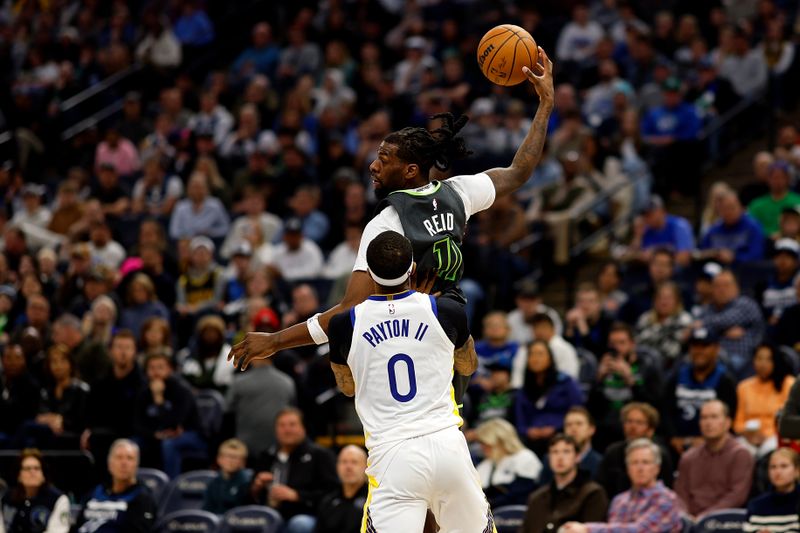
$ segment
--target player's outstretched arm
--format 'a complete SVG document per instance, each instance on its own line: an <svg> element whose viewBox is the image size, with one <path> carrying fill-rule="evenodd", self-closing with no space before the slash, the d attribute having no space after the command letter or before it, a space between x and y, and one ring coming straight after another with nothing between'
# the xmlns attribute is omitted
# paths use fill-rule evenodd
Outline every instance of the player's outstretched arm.
<svg viewBox="0 0 800 533"><path fill-rule="evenodd" d="M495 168L485 172L493 181L497 196L513 192L522 186L531 175L540 159L546 138L548 121L554 105L553 65L544 50L540 46L538 50L541 63L534 66L534 71L523 66L523 70L534 87L539 97L539 105L533 121L526 137L516 153L510 166L505 168Z"/></svg>
<svg viewBox="0 0 800 533"><path fill-rule="evenodd" d="M306 323L301 323L274 333L249 332L243 340L232 348L228 356L228 361L232 361L235 366L244 371L253 359L266 359L281 350L312 344L314 342ZM344 298L340 303L319 315L319 326L327 333L330 319L334 316L365 300L373 291L375 284L366 271L354 271L349 281Z"/></svg>
<svg viewBox="0 0 800 533"><path fill-rule="evenodd" d="M471 376L477 369L478 365L478 357L475 350L473 337L470 335L462 347L458 348L454 351L454 370L461 375L467 377Z"/></svg>
<svg viewBox="0 0 800 533"><path fill-rule="evenodd" d="M352 398L355 394L355 385L352 371L348 365L343 365L331 362L330 364L336 380L337 385L344 395Z"/></svg>

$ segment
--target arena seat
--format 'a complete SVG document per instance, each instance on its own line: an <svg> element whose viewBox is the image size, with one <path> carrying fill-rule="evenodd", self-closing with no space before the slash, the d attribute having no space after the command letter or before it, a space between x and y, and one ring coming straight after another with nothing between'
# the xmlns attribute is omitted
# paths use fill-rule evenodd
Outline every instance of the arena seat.
<svg viewBox="0 0 800 533"><path fill-rule="evenodd" d="M696 525L693 530L694 533L715 533L740 532L746 519L747 513L745 509L724 509L710 512L704 515L698 520Z"/></svg>
<svg viewBox="0 0 800 533"><path fill-rule="evenodd" d="M163 490L159 508L159 515L165 515L177 510L201 509L205 492L208 485L217 475L216 471L208 470L197 470L181 474L170 482Z"/></svg>
<svg viewBox="0 0 800 533"><path fill-rule="evenodd" d="M497 533L517 533L523 522L524 515L527 509L526 505L510 505L497 508L492 511L497 531Z"/></svg>
<svg viewBox="0 0 800 533"><path fill-rule="evenodd" d="M283 521L281 515L273 509L265 506L257 505L249 505L234 508L225 513L220 524L219 533L277 533L283 527Z"/></svg>
<svg viewBox="0 0 800 533"><path fill-rule="evenodd" d="M169 484L170 480L167 474L160 470L153 468L139 468L137 471L137 479L150 489L154 499L158 501L165 487Z"/></svg>
<svg viewBox="0 0 800 533"><path fill-rule="evenodd" d="M689 515L681 512L681 516L682 528L681 533L692 533L695 525L695 523Z"/></svg>
<svg viewBox="0 0 800 533"><path fill-rule="evenodd" d="M197 509L185 509L169 513L158 521L154 530L157 533L181 533L185 532L196 533L216 533L220 523L220 518L214 514L209 512Z"/></svg>

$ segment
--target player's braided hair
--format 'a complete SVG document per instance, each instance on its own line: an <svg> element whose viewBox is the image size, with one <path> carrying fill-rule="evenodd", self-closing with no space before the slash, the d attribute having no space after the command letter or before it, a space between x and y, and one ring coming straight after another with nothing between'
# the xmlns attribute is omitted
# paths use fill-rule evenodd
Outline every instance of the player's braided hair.
<svg viewBox="0 0 800 533"><path fill-rule="evenodd" d="M404 236L397 232L389 230L381 233L372 240L368 246L366 256L368 267L377 276L387 279L395 279L403 275L407 270L413 258L413 250L410 241Z"/></svg>
<svg viewBox="0 0 800 533"><path fill-rule="evenodd" d="M456 136L468 121L468 117L462 115L456 119L453 114L448 112L434 115L431 120L442 119L442 126L432 131L419 127L408 127L392 133L386 137L385 142L398 146L397 156L404 161L417 164L420 168L422 174L426 177L434 165L439 171L445 171L449 169L453 161L466 157L473 152L466 149L464 138Z"/></svg>

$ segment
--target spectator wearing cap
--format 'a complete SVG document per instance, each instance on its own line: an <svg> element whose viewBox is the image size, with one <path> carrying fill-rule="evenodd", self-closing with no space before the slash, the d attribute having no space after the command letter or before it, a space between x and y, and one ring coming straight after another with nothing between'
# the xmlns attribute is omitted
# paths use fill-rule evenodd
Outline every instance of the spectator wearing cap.
<svg viewBox="0 0 800 533"><path fill-rule="evenodd" d="M696 277L694 285L694 292L692 293L690 313L695 320L700 317L706 307L712 303L713 289L712 281L723 269L718 263L710 262L703 265Z"/></svg>
<svg viewBox="0 0 800 533"><path fill-rule="evenodd" d="M719 206L720 220L713 224L706 232L700 241L699 248L702 252L702 257L717 261L725 265L759 261L764 255L765 237L760 225L752 216L745 212L735 192L731 191L722 195L719 200Z"/></svg>
<svg viewBox="0 0 800 533"><path fill-rule="evenodd" d="M106 221L99 221L92 224L90 231L90 239L89 246L92 257L93 263L99 266L104 266L112 270L116 270L128 255L122 245L112 239L111 230Z"/></svg>
<svg viewBox="0 0 800 533"><path fill-rule="evenodd" d="M545 313L553 319L556 331L560 336L563 331L563 325L557 310L544 304L539 286L535 281L528 279L522 279L514 285L515 297L515 308L508 313L507 319L510 330L509 340L516 342L521 346L526 345L534 340L533 331L529 324L529 320L537 313Z"/></svg>
<svg viewBox="0 0 800 533"><path fill-rule="evenodd" d="M268 22L260 22L253 26L251 34L251 46L242 51L234 61L230 68L235 83L244 83L256 74L263 74L272 77L280 59L280 47L272 39L272 28Z"/></svg>
<svg viewBox="0 0 800 533"><path fill-rule="evenodd" d="M800 205L792 207L787 207L782 210L780 219L778 232L772 235L769 244L774 248L775 242L784 238L793 240L800 243Z"/></svg>
<svg viewBox="0 0 800 533"><path fill-rule="evenodd" d="M59 185L58 191L51 218L47 228L50 231L62 235L67 235L71 227L83 217L84 208L83 203L78 195L79 189L76 183L70 180L66 180Z"/></svg>
<svg viewBox="0 0 800 533"><path fill-rule="evenodd" d="M175 205L183 194L183 185L179 177L173 175L167 176L165 170L165 161L159 155L153 155L144 161L142 177L136 181L133 189L131 210L133 214L156 218L165 222L170 216Z"/></svg>
<svg viewBox="0 0 800 533"><path fill-rule="evenodd" d="M747 30L741 26L737 26L734 32L731 52L726 54L719 67L720 77L728 80L736 93L740 98L752 99L757 98L759 93L767 84L768 69L766 59L760 49L750 47L750 36Z"/></svg>
<svg viewBox="0 0 800 533"><path fill-rule="evenodd" d="M197 135L201 134L206 135L210 134L216 145L220 145L226 136L233 127L234 123L233 115L223 106L219 104L217 94L212 91L205 91L201 94L200 101L200 109L188 120L187 127Z"/></svg>
<svg viewBox="0 0 800 533"><path fill-rule="evenodd" d="M253 457L264 452L275 445L275 418L284 408L297 403L297 395L294 382L289 376L275 368L272 358L254 359L245 373L236 376L226 395L225 405L228 412L236 419L236 437L244 442ZM280 326L279 318L271 308L262 308L254 315L252 326L255 331L271 332L277 331ZM247 405L258 405L259 409L246 409Z"/></svg>
<svg viewBox="0 0 800 533"><path fill-rule="evenodd" d="M140 390L137 396L134 418L136 440L142 443L143 456L147 459L146 463L163 466L163 470L173 479L181 472L181 463L184 452L206 452L206 444L200 434L200 421L195 398L188 384L174 374L172 363L169 357L163 354L151 354L146 358L144 366L147 383ZM160 460L155 458L160 455Z"/></svg>
<svg viewBox="0 0 800 533"><path fill-rule="evenodd" d="M654 194L642 211L641 222L637 221L634 228L634 237L631 247L634 254L634 258L644 262L649 262L654 250L659 247L671 249L675 255L675 262L680 266L687 266L691 260L691 253L695 246L695 242L691 225L685 218L669 214L661 197Z"/></svg>
<svg viewBox="0 0 800 533"><path fill-rule="evenodd" d="M663 397L665 434L670 438L670 444L679 455L699 441L699 413L702 406L708 401L718 399L727 405L732 414L736 409L736 383L724 363L720 361L720 342L712 330L698 327L692 331L689 341L689 360L679 365L666 383Z"/></svg>
<svg viewBox="0 0 800 533"><path fill-rule="evenodd" d="M771 328L777 325L784 310L799 302L794 286L796 279L800 277L800 243L794 240L785 238L776 241L774 254L772 260L774 269L766 285L761 293L761 305L768 324Z"/></svg>
<svg viewBox="0 0 800 533"><path fill-rule="evenodd" d="M719 339L731 370L736 376L743 377L751 374L752 370L749 365L750 356L754 348L762 339L765 329L764 319L757 303L749 297L741 295L738 282L732 271L724 270L712 280L712 302L703 309L695 326L707 329Z"/></svg>
<svg viewBox="0 0 800 533"><path fill-rule="evenodd" d="M63 314L53 323L52 334L53 344L63 344L68 348L77 368L77 375L91 387L109 374L111 370L112 364L105 346L86 337L83 333L80 320L73 315Z"/></svg>
<svg viewBox="0 0 800 533"><path fill-rule="evenodd" d="M790 190L790 168L785 162L777 161L771 165L767 179L769 193L752 201L748 208L748 212L758 221L766 235L772 235L778 231L779 220L783 209L800 206L800 195Z"/></svg>
<svg viewBox="0 0 800 533"><path fill-rule="evenodd" d="M106 130L105 139L98 144L95 153L95 171L99 173L101 166L105 164L111 165L119 176L130 176L139 170L141 165L138 152L136 147L129 139L122 137L116 127L111 127Z"/></svg>
<svg viewBox="0 0 800 533"><path fill-rule="evenodd" d="M194 388L203 389L213 388L223 392L231 384L235 368L226 360L231 347L227 342L225 324L221 317L214 315L206 315L198 321L195 334L187 347L177 353L176 358L182 375Z"/></svg>
<svg viewBox="0 0 800 533"><path fill-rule="evenodd" d="M741 507L746 503L752 480L754 460L749 451L730 434L732 422L730 410L727 404L719 400L709 400L703 404L700 410L699 422L702 439L700 443L682 455L678 469L678 475L675 487L683 509L693 518L715 510Z"/></svg>
<svg viewBox="0 0 800 533"><path fill-rule="evenodd" d="M220 239L227 235L230 223L228 213L220 200L214 197L209 196L209 185L206 176L200 173L193 173L189 180L187 187L187 198L178 201L172 213L169 228L169 234L172 239L183 239L203 235L216 239Z"/></svg>
<svg viewBox="0 0 800 533"><path fill-rule="evenodd" d="M213 256L215 248L213 242L207 237L199 236L192 239L189 245L190 251L190 262L187 271L178 278L176 293L176 310L184 317L193 316L205 311L213 309L222 301L225 280L222 270L214 261Z"/></svg>
<svg viewBox="0 0 800 533"><path fill-rule="evenodd" d="M303 222L298 218L290 218L285 222L284 227L283 241L275 247L273 260L270 266L284 279L289 282L318 277L322 271L323 263L323 256L318 244L303 236Z"/></svg>
<svg viewBox="0 0 800 533"><path fill-rule="evenodd" d="M595 285L588 283L579 286L575 294L575 306L566 313L566 323L565 338L574 346L588 350L593 353L599 358L606 348L607 339L613 320L603 309L600 300L600 295Z"/></svg>
<svg viewBox="0 0 800 533"><path fill-rule="evenodd" d="M791 347L796 351L800 352L800 330L797 326L800 322L800 276L796 276L794 282L795 299L799 302L785 309L775 328L775 341L777 344Z"/></svg>
<svg viewBox="0 0 800 533"><path fill-rule="evenodd" d="M123 306L120 314L119 327L133 332L138 335L142 330L143 323L150 317L158 317L169 320L169 311L156 292L155 286L147 273L139 272L133 275L127 286Z"/></svg>

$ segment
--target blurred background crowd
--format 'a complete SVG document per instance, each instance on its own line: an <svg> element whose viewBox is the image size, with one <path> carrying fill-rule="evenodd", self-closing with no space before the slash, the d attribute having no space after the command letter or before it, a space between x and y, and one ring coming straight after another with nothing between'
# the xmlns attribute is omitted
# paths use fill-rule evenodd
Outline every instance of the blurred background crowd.
<svg viewBox="0 0 800 533"><path fill-rule="evenodd" d="M474 54L482 34L497 23L516 23L530 32L556 64L555 102L543 159L524 187L469 221L463 286L481 363L465 400L465 429L492 505L539 505L542 490L557 501L570 471L572 484L596 483L604 498L584 520L604 520L609 499L630 488L623 443L646 437L660 446L660 480L677 491L676 505L692 519L719 508L742 508L762 494L795 494L773 474L772 458L799 473L794 452L771 453L800 434L790 413L780 431L776 419L800 370L800 136L796 106L800 87L798 3L789 0L655 1L340 0L283 2L175 0L4 0L0 2L0 324L0 474L12 488L4 498L9 531L31 531L23 503L40 496L50 509L65 505L45 477L25 478L52 457L55 484L76 503L133 490L137 465L163 470L169 478L218 463L221 473L206 495L206 508L217 513L252 501L276 509L297 531L321 531L355 531L361 526L363 435L351 402L337 392L323 345L286 351L239 374L225 360L230 347L248 331L274 331L302 321L340 300L375 200L367 169L383 136L404 126L428 126L428 116L447 111L470 116L462 133L473 155L453 170L462 175L508 164L528 129L538 101L531 85L495 87L479 73ZM574 449L571 467L548 458L551 446ZM159 508L147 494L135 496L150 516L180 507ZM703 476L698 461L716 461L717 476ZM544 530L526 517L524 531ZM76 507L72 520L93 521ZM330 511L348 500L351 513Z"/></svg>

